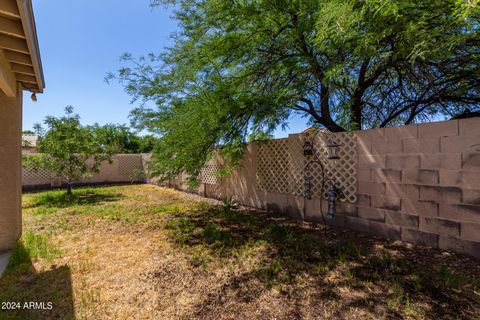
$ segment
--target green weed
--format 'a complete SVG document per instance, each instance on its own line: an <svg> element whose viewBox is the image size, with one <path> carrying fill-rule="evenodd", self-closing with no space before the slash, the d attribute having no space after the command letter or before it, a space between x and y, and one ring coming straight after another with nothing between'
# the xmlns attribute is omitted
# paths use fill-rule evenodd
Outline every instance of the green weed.
<svg viewBox="0 0 480 320"><path fill-rule="evenodd" d="M212 259L208 247L207 247L203 245L197 245L192 248L190 256L190 262L192 266L197 267L207 268Z"/></svg>
<svg viewBox="0 0 480 320"><path fill-rule="evenodd" d="M186 244L191 234L196 228L195 224L188 218L170 218L165 224L165 228L170 236L179 244Z"/></svg>
<svg viewBox="0 0 480 320"><path fill-rule="evenodd" d="M442 266L439 271L438 273L439 273L440 278L445 286L451 288L459 288L461 287L463 282L461 277L452 272L448 267L444 266Z"/></svg>
<svg viewBox="0 0 480 320"><path fill-rule="evenodd" d="M230 232L224 231L220 225L213 223L207 223L205 227L203 229L203 235L207 243L217 243L230 244L234 241L234 237L233 236Z"/></svg>
<svg viewBox="0 0 480 320"><path fill-rule="evenodd" d="M93 213L97 216L109 221L115 222L119 222L129 224L144 221L145 217L135 208L130 208L130 209L112 205L113 206L105 205L94 210L88 211Z"/></svg>
<svg viewBox="0 0 480 320"><path fill-rule="evenodd" d="M46 234L36 234L30 231L26 231L18 242L10 257L6 272L27 271L31 268L31 260L46 259L47 262L51 262L59 254L59 250L51 246L48 238Z"/></svg>
<svg viewBox="0 0 480 320"><path fill-rule="evenodd" d="M43 207L36 208L30 212L34 216L49 215L58 212L57 208L51 207L47 207L41 206Z"/></svg>

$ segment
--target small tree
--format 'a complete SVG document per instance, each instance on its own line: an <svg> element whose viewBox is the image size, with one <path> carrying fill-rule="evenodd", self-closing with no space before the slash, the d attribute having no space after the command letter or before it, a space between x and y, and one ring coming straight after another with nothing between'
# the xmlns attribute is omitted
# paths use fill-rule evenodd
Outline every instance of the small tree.
<svg viewBox="0 0 480 320"><path fill-rule="evenodd" d="M95 137L91 130L81 125L79 115L73 113L73 109L70 105L65 108L66 115L58 118L51 116L46 117L44 124L48 127L45 129L39 124L35 124L35 130L38 135L37 147L40 154L23 158L24 162L31 164L34 168L47 170L52 172L67 182L67 194L72 194L72 183L90 177L92 173L99 171L100 164L104 161L112 162L110 153L102 149L101 145Z"/></svg>
<svg viewBox="0 0 480 320"><path fill-rule="evenodd" d="M156 139L152 135L140 136L129 127L123 124L113 124L111 123L103 125L96 124L89 127L93 132L104 149L109 150L113 153L147 153L152 151Z"/></svg>

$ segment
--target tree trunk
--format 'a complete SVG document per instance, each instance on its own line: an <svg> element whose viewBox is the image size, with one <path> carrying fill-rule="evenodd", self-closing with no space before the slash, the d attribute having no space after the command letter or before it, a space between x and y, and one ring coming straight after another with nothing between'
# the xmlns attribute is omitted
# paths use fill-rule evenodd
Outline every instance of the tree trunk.
<svg viewBox="0 0 480 320"><path fill-rule="evenodd" d="M360 69L358 79L357 87L354 92L352 97L351 104L351 110L350 125L352 130L362 130L362 98L368 86L372 84L376 77L371 78L368 80L365 79L366 74L369 62L369 58L362 63ZM369 85L368 82L372 82Z"/></svg>
<svg viewBox="0 0 480 320"><path fill-rule="evenodd" d="M67 182L67 193L68 195L72 195L72 184L69 182Z"/></svg>
<svg viewBox="0 0 480 320"><path fill-rule="evenodd" d="M362 128L362 112L361 99L358 95L354 95L353 99L352 100L352 104L350 112L351 112L350 117L350 125L352 130L361 130Z"/></svg>
<svg viewBox="0 0 480 320"><path fill-rule="evenodd" d="M324 126L325 126L325 128L332 132L342 132L347 131L342 127L340 126L335 122L331 119L327 119L319 123Z"/></svg>
<svg viewBox="0 0 480 320"><path fill-rule="evenodd" d="M332 118L330 111L330 103L329 105L330 92L329 87L326 85L322 84L321 86L321 90L320 95L321 99L320 103L321 117L322 121L321 122L329 131L334 132L341 132L345 131L345 129L337 124Z"/></svg>
<svg viewBox="0 0 480 320"><path fill-rule="evenodd" d="M354 130L360 130L362 129L362 125L361 112L360 112L356 110L353 112L352 113L350 123L351 129Z"/></svg>

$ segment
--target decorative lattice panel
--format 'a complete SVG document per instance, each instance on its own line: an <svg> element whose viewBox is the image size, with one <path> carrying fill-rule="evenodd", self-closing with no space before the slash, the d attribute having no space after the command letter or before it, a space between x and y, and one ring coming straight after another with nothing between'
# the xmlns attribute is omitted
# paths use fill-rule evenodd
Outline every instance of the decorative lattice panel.
<svg viewBox="0 0 480 320"><path fill-rule="evenodd" d="M130 155L118 155L116 156L118 163L118 174L121 176L127 176L132 178L138 176L144 172L143 160L141 155L134 154Z"/></svg>
<svg viewBox="0 0 480 320"><path fill-rule="evenodd" d="M357 151L355 134L347 132L338 133L322 132L314 136L313 143L316 157L324 164L325 172L325 178L324 195L326 198L326 193L330 190L333 184L340 188L343 193L341 200L355 203L357 199L357 180L356 176L357 156ZM337 154L340 158L336 160L327 159L330 151L327 146L333 142L339 145Z"/></svg>
<svg viewBox="0 0 480 320"><path fill-rule="evenodd" d="M304 196L304 175L305 159L303 155L303 149L304 139L303 135L289 136L288 154L287 152L286 156L288 156L289 170L288 176L289 186L288 190L290 194L297 196Z"/></svg>
<svg viewBox="0 0 480 320"><path fill-rule="evenodd" d="M303 145L306 141L313 142L315 136L310 134L311 133L307 133L302 135L302 151L301 155L304 159L304 167L302 172L304 176L308 176L311 177L311 193L312 197L319 198L322 194L322 186L324 183L326 177L325 170L325 161L317 156L317 154L315 151L312 155L304 156L303 153Z"/></svg>
<svg viewBox="0 0 480 320"><path fill-rule="evenodd" d="M289 181L290 176L289 159L289 143L287 139L276 139L260 144L258 150L257 167L258 165L257 180L260 189L272 192L285 193L290 193L291 180Z"/></svg>
<svg viewBox="0 0 480 320"><path fill-rule="evenodd" d="M215 159L210 159L204 166L201 170L199 177L199 182L207 184L216 185L220 183L220 179L219 174L220 166Z"/></svg>
<svg viewBox="0 0 480 320"><path fill-rule="evenodd" d="M41 169L35 169L30 165L24 165L22 169L23 170L22 175L22 185L41 185L50 184L53 178L53 174L48 171Z"/></svg>
<svg viewBox="0 0 480 320"><path fill-rule="evenodd" d="M356 167L357 161L356 140L353 133L330 133L325 131L315 132L311 131L304 134L292 135L287 139L272 140L259 145L257 156L257 182L260 189L266 191L301 196L305 195L305 183L304 176L311 177L311 192L313 197L321 197L323 183L324 198L334 183L343 193L342 201L356 202L357 183L356 178ZM338 152L339 159L335 160L328 159L330 150L327 145L334 142L339 145ZM303 146L307 140L313 143L314 149L314 154L305 156L303 152Z"/></svg>
<svg viewBox="0 0 480 320"><path fill-rule="evenodd" d="M121 154L112 156L113 162L112 164L105 162L100 165L100 172L94 174L81 182L90 182L94 183L101 182L120 182L128 180L133 180L144 179L146 174L145 172L144 161L141 154ZM46 185L61 181L51 172L41 169L36 169L25 163L23 164L22 185L27 186Z"/></svg>

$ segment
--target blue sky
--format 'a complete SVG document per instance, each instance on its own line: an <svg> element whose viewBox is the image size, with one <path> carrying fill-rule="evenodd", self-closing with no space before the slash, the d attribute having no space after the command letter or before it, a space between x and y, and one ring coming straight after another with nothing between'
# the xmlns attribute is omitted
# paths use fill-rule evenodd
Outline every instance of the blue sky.
<svg viewBox="0 0 480 320"><path fill-rule="evenodd" d="M103 79L108 72L117 70L121 65L118 57L125 52L138 56L151 52L158 53L171 44L169 35L177 29L177 23L170 18L172 12L162 6L152 10L149 6L149 0L50 0L46 1L34 0L33 4L46 84L45 94L37 95L38 102L32 102L28 93L24 94L24 115L23 124L24 130L31 129L35 123L42 122L46 115L62 115L65 106L72 105L85 124L100 123L128 123L129 112L135 105L130 104L131 98L125 94L121 85L117 83L107 84ZM305 120L297 116L292 119L290 127L287 132L277 131L276 137L286 136L290 132L299 132L305 128Z"/></svg>

